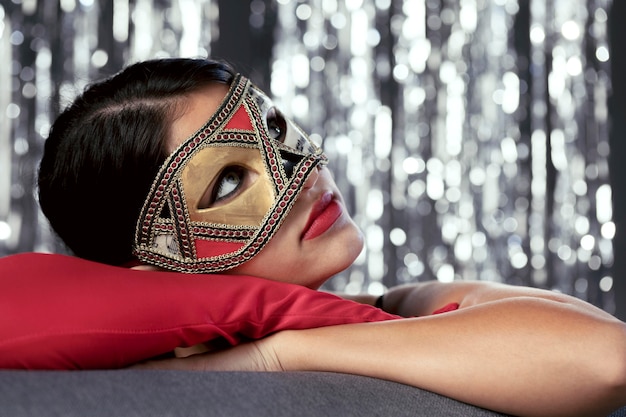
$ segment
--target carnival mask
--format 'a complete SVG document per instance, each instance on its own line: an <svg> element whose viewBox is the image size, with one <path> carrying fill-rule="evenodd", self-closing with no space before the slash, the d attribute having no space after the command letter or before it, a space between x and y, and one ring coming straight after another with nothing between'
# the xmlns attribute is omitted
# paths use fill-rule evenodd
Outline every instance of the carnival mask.
<svg viewBox="0 0 626 417"><path fill-rule="evenodd" d="M269 99L246 78L238 74L233 81L228 93L219 108L203 127L179 146L162 165L153 183L138 219L134 244L134 254L143 262L182 272L203 273L223 271L244 263L259 253L283 222L311 172L327 161L322 151L292 122L282 116Z"/></svg>

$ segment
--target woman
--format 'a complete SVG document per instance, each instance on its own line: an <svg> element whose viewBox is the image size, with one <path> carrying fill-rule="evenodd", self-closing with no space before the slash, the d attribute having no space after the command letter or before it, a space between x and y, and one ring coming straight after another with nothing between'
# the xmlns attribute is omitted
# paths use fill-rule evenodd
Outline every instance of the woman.
<svg viewBox="0 0 626 417"><path fill-rule="evenodd" d="M159 268L183 272L215 272L250 275L317 288L329 277L351 265L363 246L362 235L345 210L343 201L326 166L326 157L294 124L282 116L263 93L224 64L203 60L172 59L137 63L112 78L90 86L56 121L47 140L39 178L41 207L58 233L78 256L101 262L144 269ZM393 288L379 301L367 295L359 299L405 317L428 316L365 324L354 324L278 333L266 338L223 351L144 363L136 367L211 370L315 370L353 373L388 379L420 387L486 408L517 415L603 415L626 403L626 326L614 317L573 297L535 289L477 282L426 283ZM452 302L459 310L438 316L428 314Z"/></svg>

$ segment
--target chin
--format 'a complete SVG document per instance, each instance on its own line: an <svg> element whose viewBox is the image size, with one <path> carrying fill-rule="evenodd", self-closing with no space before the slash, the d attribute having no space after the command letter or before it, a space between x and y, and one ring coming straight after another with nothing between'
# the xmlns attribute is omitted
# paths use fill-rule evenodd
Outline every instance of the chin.
<svg viewBox="0 0 626 417"><path fill-rule="evenodd" d="M364 237L360 230L355 226L351 233L343 239L338 239L333 245L334 250L329 253L335 254L339 257L335 261L333 270L329 275L329 277L341 272L351 266L360 254L364 246Z"/></svg>
<svg viewBox="0 0 626 417"><path fill-rule="evenodd" d="M324 254L316 264L315 270L316 274L300 281L299 284L312 289L319 289L324 283L335 275L349 268L360 254L363 247L363 235L359 232L350 236L343 236L343 238L336 237L331 244L327 246Z"/></svg>

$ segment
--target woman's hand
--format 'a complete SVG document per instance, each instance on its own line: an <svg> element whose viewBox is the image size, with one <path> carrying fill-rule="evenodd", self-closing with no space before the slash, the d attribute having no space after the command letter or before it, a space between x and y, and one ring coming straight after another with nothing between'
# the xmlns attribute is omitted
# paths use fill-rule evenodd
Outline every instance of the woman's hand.
<svg viewBox="0 0 626 417"><path fill-rule="evenodd" d="M284 371L276 351L276 339L275 335L258 340L242 344L228 349L189 356L184 358L174 358L148 361L131 366L132 369L158 369L202 371Z"/></svg>

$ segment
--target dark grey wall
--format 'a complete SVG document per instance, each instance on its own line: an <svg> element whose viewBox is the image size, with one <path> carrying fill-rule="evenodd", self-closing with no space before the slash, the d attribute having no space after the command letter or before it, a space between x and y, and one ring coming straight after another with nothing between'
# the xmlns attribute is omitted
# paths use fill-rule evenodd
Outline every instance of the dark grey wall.
<svg viewBox="0 0 626 417"><path fill-rule="evenodd" d="M269 91L270 65L274 40L274 32L276 17L275 5L266 4L263 13L259 13L262 24L256 28L250 25L250 2L243 2L228 0L219 0L219 38L212 44L212 57L223 59L231 63L240 71L250 78L265 91Z"/></svg>

